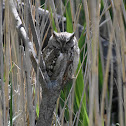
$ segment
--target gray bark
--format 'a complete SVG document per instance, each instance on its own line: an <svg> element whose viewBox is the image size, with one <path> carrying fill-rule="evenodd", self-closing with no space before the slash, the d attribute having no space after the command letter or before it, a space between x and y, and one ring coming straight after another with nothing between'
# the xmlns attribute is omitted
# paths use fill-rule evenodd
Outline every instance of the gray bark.
<svg viewBox="0 0 126 126"><path fill-rule="evenodd" d="M44 91L43 90L42 102L40 106L39 119L37 123L37 126L50 126L52 122L53 113L56 103L58 96L59 98L60 91L54 91L50 92L50 90L48 93Z"/></svg>

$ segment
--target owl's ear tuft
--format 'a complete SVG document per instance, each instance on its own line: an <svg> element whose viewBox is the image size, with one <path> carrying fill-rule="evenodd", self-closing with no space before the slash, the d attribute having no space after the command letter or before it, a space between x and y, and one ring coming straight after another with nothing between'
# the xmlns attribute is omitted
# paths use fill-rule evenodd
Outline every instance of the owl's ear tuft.
<svg viewBox="0 0 126 126"><path fill-rule="evenodd" d="M73 32L70 37L70 40L73 39L74 35L75 37L75 32Z"/></svg>
<svg viewBox="0 0 126 126"><path fill-rule="evenodd" d="M57 40L58 36L57 32L53 31L53 38L54 36Z"/></svg>

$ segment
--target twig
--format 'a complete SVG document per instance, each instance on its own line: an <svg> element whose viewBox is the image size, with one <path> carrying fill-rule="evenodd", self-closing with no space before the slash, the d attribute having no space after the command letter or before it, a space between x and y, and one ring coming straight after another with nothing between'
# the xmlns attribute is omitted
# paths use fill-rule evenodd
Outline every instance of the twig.
<svg viewBox="0 0 126 126"><path fill-rule="evenodd" d="M9 113L9 99L8 101L9 95L8 87L9 81L9 61L10 57L9 59L10 53L10 31L9 27L10 29L9 24L9 3L7 0L5 3L5 9L6 7L5 14L5 27L6 25L5 30L6 28L5 32L6 36L5 38L7 43L6 44L5 51L6 49L5 54L5 61L4 59L5 67L5 77L6 79L4 87L5 97L5 109L6 115L5 116L4 125L7 125Z"/></svg>
<svg viewBox="0 0 126 126"><path fill-rule="evenodd" d="M121 2L120 0L117 4L115 1L111 0L113 6L112 6L115 13L114 14L116 15L114 15L116 18L117 24L119 28L118 30L117 28L117 34L119 34L119 37L118 35L120 42L121 52L122 58L121 56L122 60L122 63L121 61L122 65L122 71L119 69L121 68L119 63L118 69L118 73L120 73L118 76L119 90L119 117L120 125L123 126L124 126L124 122L123 119L124 121L123 117L124 117L122 105L121 98L122 98L122 90L121 77L121 71L122 73L122 79L124 84L126 81L126 75L125 68L126 70L125 64L126 60L125 55L126 50L125 52L126 48L125 39L125 33L123 19L121 12L120 14L121 10L121 6L120 8ZM124 92L125 92L126 91L126 87L124 85ZM126 94L124 93L124 99L126 98ZM126 115L126 110L125 113ZM126 104L126 101L125 102Z"/></svg>
<svg viewBox="0 0 126 126"><path fill-rule="evenodd" d="M2 100L1 98L2 102L1 103L3 104L1 104L3 107L2 112L2 116L0 116L1 120L0 118L1 122L1 125L3 126L4 125L5 126L5 100L4 85L4 80L3 76L4 78L3 72L4 74L3 69L4 71L3 57L3 40L2 25L2 4L3 4L1 0L0 1L0 78L1 92ZM1 107L0 109L1 111Z"/></svg>
<svg viewBox="0 0 126 126"><path fill-rule="evenodd" d="M113 89L113 63L111 59L111 74L110 87L110 96L108 109L107 114L107 126L110 126L111 112L111 107L112 109L111 105L112 107L112 103Z"/></svg>
<svg viewBox="0 0 126 126"><path fill-rule="evenodd" d="M38 36L37 31L34 24L31 10L30 0L28 0L28 7L29 21L30 25L32 30L31 31L33 36L33 40L36 48L37 53L37 55L39 50L40 44Z"/></svg>

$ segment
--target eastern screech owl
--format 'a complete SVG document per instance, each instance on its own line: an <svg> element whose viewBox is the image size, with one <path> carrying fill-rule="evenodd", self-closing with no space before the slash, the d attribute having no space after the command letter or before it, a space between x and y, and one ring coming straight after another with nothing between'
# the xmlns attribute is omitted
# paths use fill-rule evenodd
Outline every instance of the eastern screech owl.
<svg viewBox="0 0 126 126"><path fill-rule="evenodd" d="M75 38L74 33L62 32L59 33L53 32L53 34L50 38L48 44L43 50L43 58L45 62L46 68L48 75L50 78L50 80L57 80L57 79L61 72L63 73L63 78L65 82L66 82L74 76L75 71L76 71L79 60L79 56L80 52L78 45L78 43L76 37ZM66 64L65 63L67 64L64 71L60 70L62 69L62 64ZM66 57L66 61L65 59Z"/></svg>

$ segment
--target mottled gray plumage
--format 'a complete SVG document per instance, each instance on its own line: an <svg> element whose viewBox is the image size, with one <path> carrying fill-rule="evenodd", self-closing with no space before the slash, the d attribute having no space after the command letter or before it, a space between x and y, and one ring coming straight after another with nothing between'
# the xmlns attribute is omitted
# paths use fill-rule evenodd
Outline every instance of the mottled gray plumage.
<svg viewBox="0 0 126 126"><path fill-rule="evenodd" d="M62 32L59 33L53 32L53 34L50 38L48 44L43 50L43 57L46 65L46 69L49 76L51 80L55 80L59 79L59 76L62 71L64 76L63 81L66 82L74 76L75 71L76 71L79 60L79 53L80 53L77 40L75 36L74 37L74 33ZM66 69L63 71L61 70L62 66L64 63L67 64L64 69Z"/></svg>

